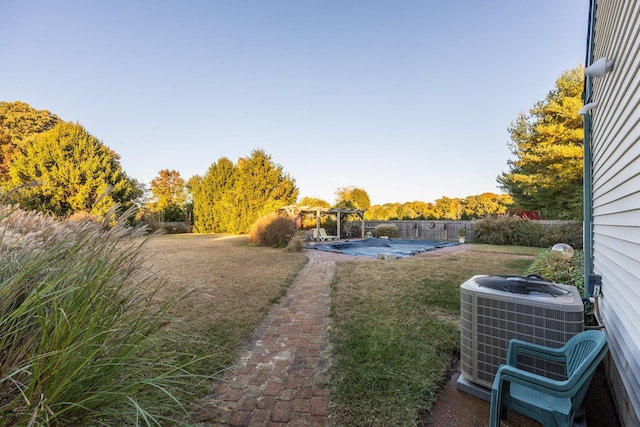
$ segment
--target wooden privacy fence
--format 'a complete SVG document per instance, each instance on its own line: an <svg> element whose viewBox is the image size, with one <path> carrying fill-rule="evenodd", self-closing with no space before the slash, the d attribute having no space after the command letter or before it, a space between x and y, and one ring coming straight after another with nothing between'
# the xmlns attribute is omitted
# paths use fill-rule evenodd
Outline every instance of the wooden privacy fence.
<svg viewBox="0 0 640 427"><path fill-rule="evenodd" d="M473 232L472 221L468 220L455 221L447 220L393 220L391 221L365 221L365 231L373 232L376 226L383 224L392 224L396 226L398 230L398 238L407 239L430 240L444 241L451 240L458 240L459 236L458 231L462 229L466 230L466 239L470 241L473 237Z"/></svg>
<svg viewBox="0 0 640 427"><path fill-rule="evenodd" d="M459 236L458 232L461 228L466 230L466 241L472 241L474 237L474 221L468 220L452 221L454 220L392 220L388 221L365 221L365 232L373 232L376 226L383 224L392 224L396 226L398 230L398 238L407 239L450 241L458 240ZM559 225L574 223L577 221L555 220L536 220L535 223L540 224L547 228Z"/></svg>

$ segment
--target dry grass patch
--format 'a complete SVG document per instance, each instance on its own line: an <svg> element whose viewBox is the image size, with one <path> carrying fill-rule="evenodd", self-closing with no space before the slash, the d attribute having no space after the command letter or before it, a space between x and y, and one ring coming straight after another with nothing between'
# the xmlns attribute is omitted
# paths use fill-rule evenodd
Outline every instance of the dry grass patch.
<svg viewBox="0 0 640 427"><path fill-rule="evenodd" d="M538 247L520 246L506 246L500 245L478 244L471 244L467 250L477 252L500 254L510 254L520 256L536 256L543 248Z"/></svg>
<svg viewBox="0 0 640 427"><path fill-rule="evenodd" d="M195 353L218 352L219 356L202 368L211 370L225 367L233 361L240 343L250 338L253 331L259 324L273 303L279 300L307 260L303 253L291 253L284 250L250 245L247 236L182 234L153 236L144 249L151 258L146 262L150 270L167 284L160 291L160 297L168 299L180 293L184 293L174 311L176 318L182 320L186 332L202 337L200 344L190 350Z"/></svg>

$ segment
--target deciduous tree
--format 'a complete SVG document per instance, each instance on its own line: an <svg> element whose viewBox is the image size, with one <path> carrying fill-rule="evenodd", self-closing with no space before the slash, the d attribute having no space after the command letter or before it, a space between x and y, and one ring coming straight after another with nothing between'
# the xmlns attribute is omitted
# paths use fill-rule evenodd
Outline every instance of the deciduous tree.
<svg viewBox="0 0 640 427"><path fill-rule="evenodd" d="M414 217L406 219L419 219L423 220L431 217L433 210L433 204L419 201L415 201L411 202L404 203L404 205L408 211L413 212Z"/></svg>
<svg viewBox="0 0 640 427"><path fill-rule="evenodd" d="M187 191L185 181L176 170L163 169L159 171L158 176L153 179L150 184L151 194L151 200L148 206L150 211L156 213L162 213L165 221L183 221L185 218L187 198Z"/></svg>
<svg viewBox="0 0 640 427"><path fill-rule="evenodd" d="M330 207L330 204L326 201L322 199L311 197L304 197L299 201L298 206L321 207L326 208Z"/></svg>
<svg viewBox="0 0 640 427"><path fill-rule="evenodd" d="M468 219L481 218L490 215L501 215L506 213L513 202L513 199L508 194L499 195L492 193L484 193L480 195L469 196L464 199L463 218Z"/></svg>
<svg viewBox="0 0 640 427"><path fill-rule="evenodd" d="M437 199L433 211L434 219L439 219L460 220L462 217L464 204L462 199L443 196L442 198Z"/></svg>
<svg viewBox="0 0 640 427"><path fill-rule="evenodd" d="M369 208L365 213L365 220L376 221L386 221L391 219L391 215L388 209L383 206L379 205L374 205Z"/></svg>
<svg viewBox="0 0 640 427"><path fill-rule="evenodd" d="M356 208L354 209L368 210L371 205L370 199L368 193L364 189L353 186L349 186L345 187L341 187L336 190L337 204L335 205L345 208Z"/></svg>

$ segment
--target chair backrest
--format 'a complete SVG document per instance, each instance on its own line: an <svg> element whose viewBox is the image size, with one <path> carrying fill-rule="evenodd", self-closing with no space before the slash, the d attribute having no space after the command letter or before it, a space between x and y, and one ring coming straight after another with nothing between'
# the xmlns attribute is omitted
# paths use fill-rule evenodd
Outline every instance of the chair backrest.
<svg viewBox="0 0 640 427"><path fill-rule="evenodd" d="M319 230L320 236L324 237L328 237L326 230L324 228L320 228Z"/></svg>
<svg viewBox="0 0 640 427"><path fill-rule="evenodd" d="M606 337L604 333L593 330L588 330L572 337L565 345L567 376L570 377L575 373L580 374L579 370L587 369L589 364L592 364L594 360L602 350L608 348ZM601 357L596 364L602 359Z"/></svg>
<svg viewBox="0 0 640 427"><path fill-rule="evenodd" d="M574 391L572 399L573 407L580 408L592 378L597 367L608 351L608 345L605 334L599 331L589 330L578 334L573 337L566 343L564 347L566 351L566 365L569 384Z"/></svg>

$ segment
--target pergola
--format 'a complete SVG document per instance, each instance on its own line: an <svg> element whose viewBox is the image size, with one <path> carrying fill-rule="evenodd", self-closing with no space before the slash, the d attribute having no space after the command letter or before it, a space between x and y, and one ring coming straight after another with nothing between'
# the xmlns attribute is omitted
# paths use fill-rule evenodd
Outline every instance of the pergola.
<svg viewBox="0 0 640 427"><path fill-rule="evenodd" d="M279 210L291 216L295 216L304 213L315 213L316 219L316 229L318 232L321 227L321 215L334 215L337 219L337 230L338 238L340 238L341 222L341 217L344 215L357 215L361 220L361 238L365 238L365 233L364 214L365 210L354 209L329 208L291 205L280 208Z"/></svg>

